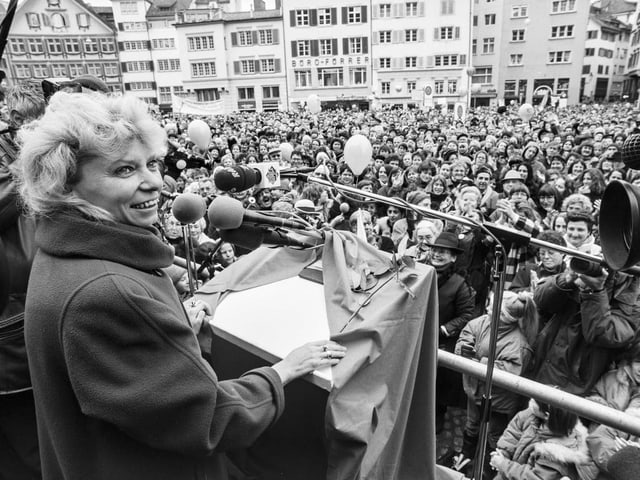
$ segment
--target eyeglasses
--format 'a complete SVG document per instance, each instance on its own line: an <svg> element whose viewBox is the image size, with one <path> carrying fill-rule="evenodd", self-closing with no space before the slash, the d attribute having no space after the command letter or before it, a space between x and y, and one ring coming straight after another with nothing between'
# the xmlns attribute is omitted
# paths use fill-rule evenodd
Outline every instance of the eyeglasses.
<svg viewBox="0 0 640 480"><path fill-rule="evenodd" d="M551 251L553 250L540 249L538 253L538 256L541 258L545 257L549 257L551 258L555 255L560 255L560 253L559 252Z"/></svg>

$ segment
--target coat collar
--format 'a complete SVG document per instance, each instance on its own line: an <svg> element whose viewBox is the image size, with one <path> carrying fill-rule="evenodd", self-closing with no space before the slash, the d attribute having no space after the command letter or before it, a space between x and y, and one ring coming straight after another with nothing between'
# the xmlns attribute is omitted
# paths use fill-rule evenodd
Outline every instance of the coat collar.
<svg viewBox="0 0 640 480"><path fill-rule="evenodd" d="M579 465L588 463L590 460L588 448L586 441L587 435L587 430L579 420L573 431L568 435L564 437L553 437L546 440L535 445L535 452L538 456L562 463Z"/></svg>
<svg viewBox="0 0 640 480"><path fill-rule="evenodd" d="M75 258L99 259L123 264L136 269L147 271L166 267L172 264L174 254L173 249L161 240L158 230L152 227L148 229L117 223L98 222L74 213L61 213L40 219L36 233L36 242L40 249L53 256Z"/></svg>

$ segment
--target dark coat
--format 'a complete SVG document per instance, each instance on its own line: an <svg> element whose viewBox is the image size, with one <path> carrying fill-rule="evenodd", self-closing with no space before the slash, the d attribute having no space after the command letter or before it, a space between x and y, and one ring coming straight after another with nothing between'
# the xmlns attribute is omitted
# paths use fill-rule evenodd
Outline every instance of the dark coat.
<svg viewBox="0 0 640 480"><path fill-rule="evenodd" d="M535 303L543 315L549 318L534 346L534 358L532 376L536 381L550 385L559 385L567 392L579 395L589 393L616 355L633 341L640 325L640 279L620 273L614 273L608 278L603 291L588 294L562 288L557 284L558 275L547 277L538 284L534 294Z"/></svg>
<svg viewBox="0 0 640 480"><path fill-rule="evenodd" d="M227 478L223 452L248 446L277 419L283 408L283 389L277 373L271 368L256 369L237 380L218 381L215 373L204 359L183 307L168 276L162 269L172 263L172 249L160 241L156 231L123 225L92 222L75 215L59 215L39 222L36 239L40 249L35 259L27 296L26 315L26 339L37 409L44 479L95 480L105 479L134 480Z"/></svg>

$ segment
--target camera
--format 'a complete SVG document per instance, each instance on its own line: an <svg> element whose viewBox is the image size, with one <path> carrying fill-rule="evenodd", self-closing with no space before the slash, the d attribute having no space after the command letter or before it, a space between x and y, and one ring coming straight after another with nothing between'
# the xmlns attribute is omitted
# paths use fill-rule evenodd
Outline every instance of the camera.
<svg viewBox="0 0 640 480"><path fill-rule="evenodd" d="M603 275L603 270L601 265L597 263L573 257L570 261L570 267L575 273L585 275L591 277L598 277Z"/></svg>

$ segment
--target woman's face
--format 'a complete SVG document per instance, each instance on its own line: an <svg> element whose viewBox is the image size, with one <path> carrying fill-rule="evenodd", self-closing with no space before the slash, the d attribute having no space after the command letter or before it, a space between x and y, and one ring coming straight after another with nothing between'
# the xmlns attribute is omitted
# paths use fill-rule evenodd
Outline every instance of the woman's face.
<svg viewBox="0 0 640 480"><path fill-rule="evenodd" d="M566 221L564 217L560 216L559 216L555 219L554 226L554 231L564 234L566 233Z"/></svg>
<svg viewBox="0 0 640 480"><path fill-rule="evenodd" d="M572 142L570 141L565 141L562 146L563 151L568 152L569 152L572 150L573 146Z"/></svg>
<svg viewBox="0 0 640 480"><path fill-rule="evenodd" d="M409 183L413 183L417 182L419 175L416 171L411 170L409 171L408 171L406 176Z"/></svg>
<svg viewBox="0 0 640 480"><path fill-rule="evenodd" d="M105 210L111 214L117 222L129 225L144 227L152 226L158 219L158 201L162 184L160 160L151 155L147 147L138 141L133 141L121 160L112 161L105 158L95 158L79 166L79 181L72 186L72 191L79 197L92 204Z"/></svg>
<svg viewBox="0 0 640 480"><path fill-rule="evenodd" d="M474 193L470 192L466 192L460 199L460 204L463 212L469 211L478 207L478 198Z"/></svg>
<svg viewBox="0 0 640 480"><path fill-rule="evenodd" d="M231 244L226 243L221 246L220 252L220 256L222 263L226 266L230 265L235 260L235 256L233 248Z"/></svg>
<svg viewBox="0 0 640 480"><path fill-rule="evenodd" d="M582 178L582 185L586 187L591 187L592 183L592 178L590 173L585 173Z"/></svg>
<svg viewBox="0 0 640 480"><path fill-rule="evenodd" d="M425 183L429 183L432 177L431 176L428 170L423 170L419 173L419 177L421 181Z"/></svg>
<svg viewBox="0 0 640 480"><path fill-rule="evenodd" d="M450 250L446 248L436 247L432 247L431 252L431 264L435 267L440 267L448 265L456 261L456 257Z"/></svg>
<svg viewBox="0 0 640 480"><path fill-rule="evenodd" d="M609 182L619 180L617 181L623 180L623 173L618 170L614 171L613 171L609 177Z"/></svg>
<svg viewBox="0 0 640 480"><path fill-rule="evenodd" d="M354 176L350 169L344 169L340 176L341 183L345 185L350 185L354 183Z"/></svg>
<svg viewBox="0 0 640 480"><path fill-rule="evenodd" d="M528 198L528 197L526 193L522 191L519 191L515 192L510 195L510 199L513 204L516 205L522 202L527 202Z"/></svg>
<svg viewBox="0 0 640 480"><path fill-rule="evenodd" d="M581 164L583 163L576 163L572 166L571 173L573 173L574 175L578 175L581 174L584 170L584 166Z"/></svg>
<svg viewBox="0 0 640 480"><path fill-rule="evenodd" d="M561 193L564 193L566 189L566 183L564 179L565 178L559 177L555 180L554 184L555 188Z"/></svg>
<svg viewBox="0 0 640 480"><path fill-rule="evenodd" d="M539 198L540 205L546 212L553 210L555 202L555 197L552 195L541 195Z"/></svg>
<svg viewBox="0 0 640 480"><path fill-rule="evenodd" d="M170 240L176 240L182 236L182 230L180 222L172 215L168 215L165 219L163 223L165 237Z"/></svg>
<svg viewBox="0 0 640 480"><path fill-rule="evenodd" d="M436 181L432 186L432 192L437 195L444 193L445 189L444 185L440 181Z"/></svg>
<svg viewBox="0 0 640 480"><path fill-rule="evenodd" d="M475 164L478 166L485 165L487 162L487 158L485 154L484 153L480 153L476 155L475 160Z"/></svg>
<svg viewBox="0 0 640 480"><path fill-rule="evenodd" d="M447 178L450 176L451 170L451 165L449 164L444 164L440 166L440 171L439 173L446 178Z"/></svg>
<svg viewBox="0 0 640 480"><path fill-rule="evenodd" d="M526 180L528 177L529 173L527 167L523 165L520 165L517 169L518 173L522 176L523 180Z"/></svg>

